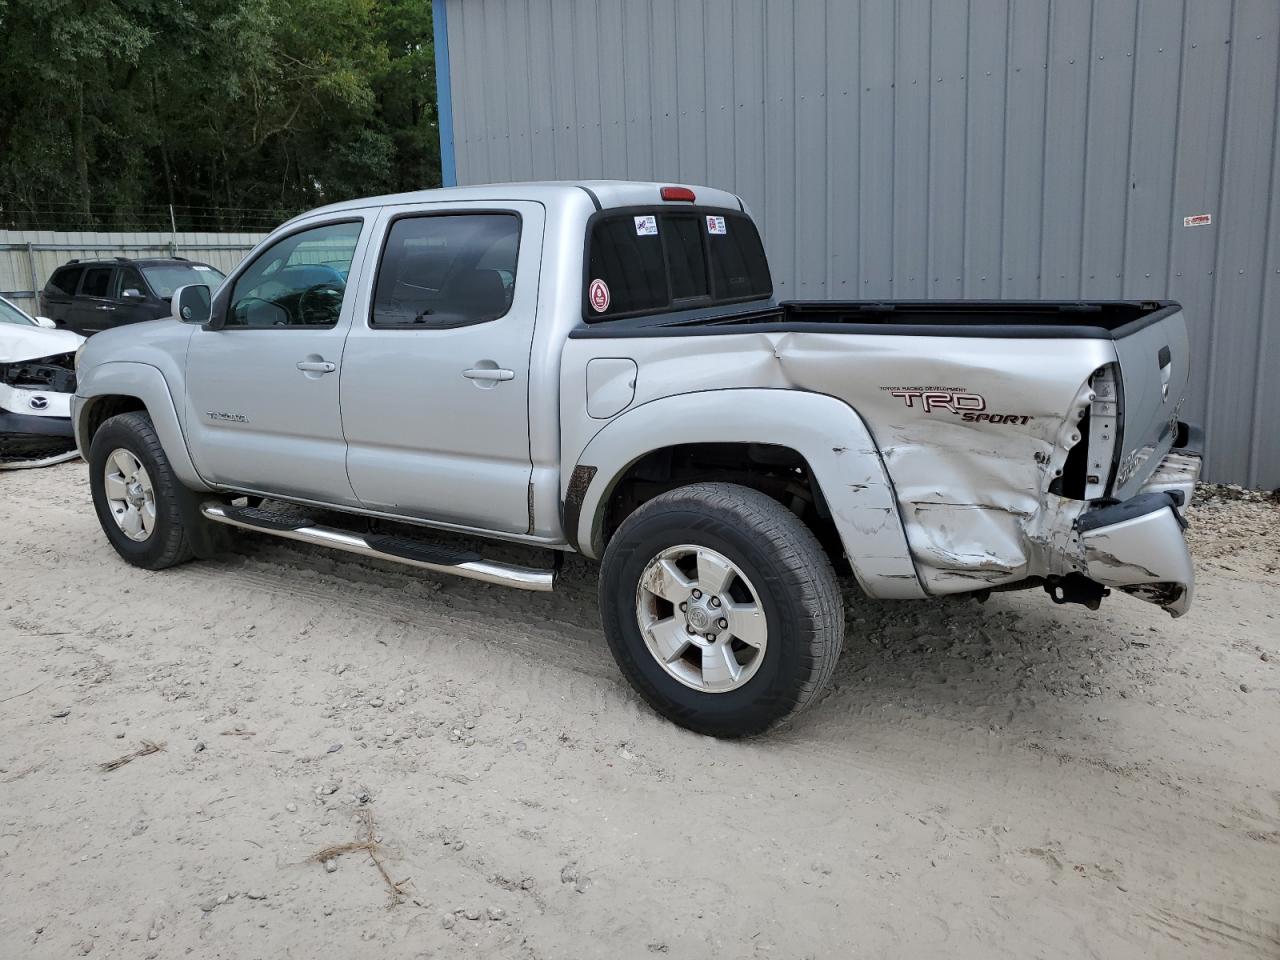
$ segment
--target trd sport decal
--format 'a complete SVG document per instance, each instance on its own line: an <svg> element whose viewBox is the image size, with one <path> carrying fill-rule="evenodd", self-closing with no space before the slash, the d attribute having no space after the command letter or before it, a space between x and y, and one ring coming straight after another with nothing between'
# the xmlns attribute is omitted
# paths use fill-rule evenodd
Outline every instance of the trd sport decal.
<svg viewBox="0 0 1280 960"><path fill-rule="evenodd" d="M907 408L920 410L926 413L944 412L956 415L966 422L1025 425L1035 417L1028 415L993 413L986 412L987 404L984 397L962 388L946 387L898 387L884 386L880 388L902 400Z"/></svg>

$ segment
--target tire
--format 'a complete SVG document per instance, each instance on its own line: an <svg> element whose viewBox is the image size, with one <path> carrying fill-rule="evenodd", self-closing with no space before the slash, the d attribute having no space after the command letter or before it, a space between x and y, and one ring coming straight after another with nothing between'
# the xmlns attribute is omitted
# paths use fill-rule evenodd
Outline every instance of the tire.
<svg viewBox="0 0 1280 960"><path fill-rule="evenodd" d="M185 492L173 471L148 414L135 411L114 416L103 423L93 437L89 455L89 478L93 502L103 531L119 555L130 564L150 570L159 570L185 562L193 556L189 533L179 501ZM145 539L135 540L128 535L117 520L107 493L108 458L114 457L117 451L126 451L144 468L151 487L149 502L154 508L154 521ZM113 460L113 470L118 476L124 472L115 468Z"/></svg>
<svg viewBox="0 0 1280 960"><path fill-rule="evenodd" d="M843 644L844 606L832 565L813 534L793 513L760 491L729 483L699 483L672 490L649 501L628 516L611 539L603 557L600 581L600 605L607 639L617 665L638 693L661 715L695 732L730 739L757 734L812 705L832 674ZM689 594L683 611L676 601L689 585L715 580L724 560L736 568L726 593L701 590L701 600ZM709 626L716 640L696 634L706 619L732 607L735 612ZM737 677L715 657L716 652L737 662ZM675 655L683 629L690 645ZM737 638L738 622L751 645ZM727 621L732 629L719 634L719 625ZM763 615L764 639L759 636L760 611ZM698 549L691 563L688 548Z"/></svg>

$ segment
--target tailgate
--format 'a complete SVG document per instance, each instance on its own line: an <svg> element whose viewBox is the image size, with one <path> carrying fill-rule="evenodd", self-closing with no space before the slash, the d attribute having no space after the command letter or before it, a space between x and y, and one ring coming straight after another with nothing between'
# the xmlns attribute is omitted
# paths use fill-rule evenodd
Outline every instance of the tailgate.
<svg viewBox="0 0 1280 960"><path fill-rule="evenodd" d="M1135 494L1151 475L1173 444L1189 382L1189 347L1184 315L1176 305L1133 324L1134 330L1117 329L1115 343L1121 375L1122 425L1119 453L1112 495L1120 500Z"/></svg>

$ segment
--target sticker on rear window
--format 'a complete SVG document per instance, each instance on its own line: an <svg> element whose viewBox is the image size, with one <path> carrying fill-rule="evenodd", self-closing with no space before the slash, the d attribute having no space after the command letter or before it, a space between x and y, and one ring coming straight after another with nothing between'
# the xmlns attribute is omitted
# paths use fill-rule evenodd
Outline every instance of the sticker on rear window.
<svg viewBox="0 0 1280 960"><path fill-rule="evenodd" d="M709 234L716 235L727 235L726 222L724 216L714 216L708 215L706 218L707 230Z"/></svg>
<svg viewBox="0 0 1280 960"><path fill-rule="evenodd" d="M589 300L592 307L597 313L603 313L608 309L610 302L610 291L604 280L597 278L592 280L589 286Z"/></svg>
<svg viewBox="0 0 1280 960"><path fill-rule="evenodd" d="M659 233L655 215L634 216L635 229L637 236L655 236Z"/></svg>

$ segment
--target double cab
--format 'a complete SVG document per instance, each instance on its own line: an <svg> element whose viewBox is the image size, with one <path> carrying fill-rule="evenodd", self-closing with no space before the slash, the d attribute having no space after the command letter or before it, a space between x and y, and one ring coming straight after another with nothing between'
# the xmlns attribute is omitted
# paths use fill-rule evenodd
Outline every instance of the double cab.
<svg viewBox="0 0 1280 960"><path fill-rule="evenodd" d="M551 590L564 552L599 560L603 631L621 671L644 699L673 721L717 737L756 734L813 702L832 672L846 632L841 580L871 597L912 600L1030 588L1094 608L1114 589L1181 616L1194 593L1183 515L1200 468L1200 432L1180 419L1188 381L1188 340L1182 310L1173 302L779 301L758 230L738 195L702 186L596 181L460 187L351 201L308 212L274 231L216 288L193 283L173 293L172 317L94 336L80 351L73 419L103 531L125 561L154 570L223 549L233 527L523 589ZM440 530L547 549L547 565L518 565L432 537Z"/></svg>

